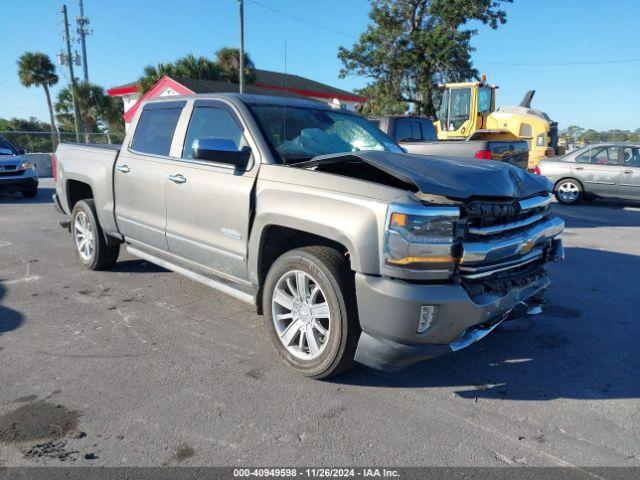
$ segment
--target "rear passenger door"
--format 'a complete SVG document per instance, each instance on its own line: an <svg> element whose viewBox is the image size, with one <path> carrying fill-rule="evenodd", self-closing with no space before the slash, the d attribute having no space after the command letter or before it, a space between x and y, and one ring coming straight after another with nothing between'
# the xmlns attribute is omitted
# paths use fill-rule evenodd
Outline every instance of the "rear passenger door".
<svg viewBox="0 0 640 480"><path fill-rule="evenodd" d="M166 220L165 197L165 188L169 165L168 161L174 139L174 133L186 101L151 103L144 106L136 125L136 130L129 146L123 147L116 161L114 176L115 208L115 215L119 231L132 243L166 251L168 247L165 235Z"/></svg>
<svg viewBox="0 0 640 480"><path fill-rule="evenodd" d="M167 218L166 233L170 252L182 258L208 268L218 274L242 280L247 279L246 257L252 192L259 164L255 146L251 142L241 120L231 106L221 101L200 99L195 101L186 132L181 136L185 138L182 150L182 158L172 160L171 168L166 185L167 198L166 209ZM253 155L246 169L242 170L228 164L193 159L192 150L193 142L199 138L213 138L233 142L239 151L244 145L252 147Z"/></svg>
<svg viewBox="0 0 640 480"><path fill-rule="evenodd" d="M582 182L587 192L607 196L613 196L617 195L620 182L621 169L620 162L620 148L617 146L603 146L595 146L577 157L575 162L571 168L576 178Z"/></svg>

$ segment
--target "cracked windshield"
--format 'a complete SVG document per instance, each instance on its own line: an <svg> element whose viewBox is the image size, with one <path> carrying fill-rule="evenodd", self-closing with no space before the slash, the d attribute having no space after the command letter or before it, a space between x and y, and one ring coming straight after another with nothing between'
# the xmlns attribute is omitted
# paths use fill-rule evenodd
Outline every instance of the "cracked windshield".
<svg viewBox="0 0 640 480"><path fill-rule="evenodd" d="M313 108L287 107L280 105L252 105L251 109L260 127L283 163L304 161L320 155L372 150L402 153L401 148L364 118L348 113Z"/></svg>

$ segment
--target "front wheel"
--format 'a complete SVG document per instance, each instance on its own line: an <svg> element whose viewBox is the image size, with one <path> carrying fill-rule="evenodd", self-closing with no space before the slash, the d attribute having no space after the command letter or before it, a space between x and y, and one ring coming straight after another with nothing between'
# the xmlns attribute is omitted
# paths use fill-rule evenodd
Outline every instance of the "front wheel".
<svg viewBox="0 0 640 480"><path fill-rule="evenodd" d="M555 195L558 201L559 202L566 205L572 205L578 203L582 198L583 191L581 185L576 180L570 179L565 179L558 182L555 191Z"/></svg>
<svg viewBox="0 0 640 480"><path fill-rule="evenodd" d="M284 254L276 260L268 272L264 287L263 306L267 328L277 351L287 364L303 375L318 379L338 374L352 366L356 347L360 332L355 301L353 277L344 259L337 250L326 247L316 246L293 250Z"/></svg>
<svg viewBox="0 0 640 480"><path fill-rule="evenodd" d="M119 253L120 245L116 243L111 244L107 242L97 218L94 201L90 199L78 201L74 206L71 217L71 231L73 238L75 251L78 258L89 270L99 270L108 268L112 266L116 263Z"/></svg>

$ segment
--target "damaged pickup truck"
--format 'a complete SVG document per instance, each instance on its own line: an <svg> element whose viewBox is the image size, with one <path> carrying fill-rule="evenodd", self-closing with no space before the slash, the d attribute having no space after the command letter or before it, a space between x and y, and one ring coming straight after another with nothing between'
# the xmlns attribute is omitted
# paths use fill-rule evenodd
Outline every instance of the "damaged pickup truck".
<svg viewBox="0 0 640 480"><path fill-rule="evenodd" d="M390 139L361 116L313 101L229 93L153 99L140 107L121 147L62 144L57 148L56 206L67 216L77 258L89 269L105 269L115 264L122 246L135 256L187 276L251 304L265 317L266 331L283 360L300 373L317 379L336 374L357 362L379 369L392 370L463 348L484 337L514 311L539 304L550 283L544 264L564 257L560 234L565 224L549 212L551 186L545 179L504 163L406 154Z"/></svg>

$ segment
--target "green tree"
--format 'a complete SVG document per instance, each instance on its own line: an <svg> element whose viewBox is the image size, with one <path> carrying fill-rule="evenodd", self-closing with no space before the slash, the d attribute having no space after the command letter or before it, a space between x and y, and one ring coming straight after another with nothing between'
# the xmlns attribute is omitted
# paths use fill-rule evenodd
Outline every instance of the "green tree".
<svg viewBox="0 0 640 480"><path fill-rule="evenodd" d="M115 121L115 112L117 108L112 98L105 94L104 88L87 82L83 82L78 85L78 102L80 113L80 117L85 135L85 142L90 144L91 138L90 133L98 133L104 131L111 123ZM61 125L71 130L73 129L73 102L72 98L71 87L69 86L64 88L59 92L57 101L55 105L55 109L58 114L57 117Z"/></svg>
<svg viewBox="0 0 640 480"><path fill-rule="evenodd" d="M584 143L592 143L602 141L604 140L602 133L597 131L593 129L588 129L581 133L580 137L580 141Z"/></svg>
<svg viewBox="0 0 640 480"><path fill-rule="evenodd" d="M371 83L365 87L356 91L357 94L368 98L367 102L358 109L359 113L369 116L384 115L401 115L407 113L409 107L408 103L398 100L393 93L388 90L388 84L380 81L376 81Z"/></svg>
<svg viewBox="0 0 640 480"><path fill-rule="evenodd" d="M184 77L193 79L212 80L218 80L220 76L220 69L217 63L204 57L195 57L192 53L173 62L165 63L158 63L156 66L150 65L144 68L144 73L138 81L139 89L142 94L152 88L163 76L167 75L173 77Z"/></svg>
<svg viewBox="0 0 640 480"><path fill-rule="evenodd" d="M24 86L28 88L32 86L40 86L44 89L50 116L50 122L51 140L54 151L57 146L54 114L49 87L55 85L58 81L58 77L55 71L55 67L47 55L39 52L26 52L21 56L17 62L18 66L18 75L20 83Z"/></svg>
<svg viewBox="0 0 640 480"><path fill-rule="evenodd" d="M506 13L499 8L502 3L509 3L513 0L371 0L370 24L351 49L340 46L338 56L344 65L339 76L360 75L372 79L370 100L379 105L395 105L404 102L413 104L417 113L434 115L433 95L440 82L471 80L478 77L478 72L473 66L470 54L474 51L470 42L477 30L465 27L469 21L475 20L494 28L506 22Z"/></svg>
<svg viewBox="0 0 640 480"><path fill-rule="evenodd" d="M138 81L139 91L143 94L153 87L163 76L191 78L192 79L222 81L234 83L239 83L239 49L227 47L215 51L215 60L201 56L196 58L192 53L173 62L159 63L155 66L151 65L145 67L144 72ZM255 82L255 67L249 55L245 53L244 61L245 65L245 82L249 84Z"/></svg>
<svg viewBox="0 0 640 480"><path fill-rule="evenodd" d="M219 68L219 80L231 83L239 83L239 62L240 54L238 48L224 47L215 52L216 62ZM248 84L254 83L256 78L254 65L249 55L245 51L244 58L244 69L245 83Z"/></svg>
<svg viewBox="0 0 640 480"><path fill-rule="evenodd" d="M584 128L576 125L571 125L564 131L565 143L575 146L583 131L584 133Z"/></svg>

